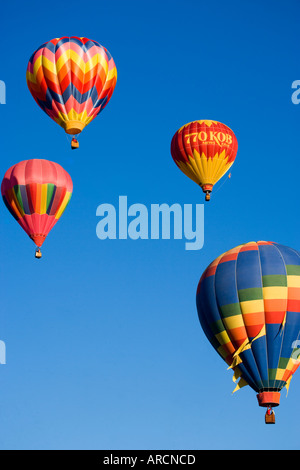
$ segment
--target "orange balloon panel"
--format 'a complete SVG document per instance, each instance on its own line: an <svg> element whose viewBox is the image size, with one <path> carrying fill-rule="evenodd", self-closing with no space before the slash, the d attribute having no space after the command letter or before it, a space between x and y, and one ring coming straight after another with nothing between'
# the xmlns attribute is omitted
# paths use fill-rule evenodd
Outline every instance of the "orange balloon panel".
<svg viewBox="0 0 300 470"><path fill-rule="evenodd" d="M224 124L217 121L205 120L191 122L185 125L178 130L173 137L171 144L171 154L176 164L184 174L201 186L202 190L209 195L214 185L229 169L232 165L236 157L238 146L236 137L232 130Z"/></svg>

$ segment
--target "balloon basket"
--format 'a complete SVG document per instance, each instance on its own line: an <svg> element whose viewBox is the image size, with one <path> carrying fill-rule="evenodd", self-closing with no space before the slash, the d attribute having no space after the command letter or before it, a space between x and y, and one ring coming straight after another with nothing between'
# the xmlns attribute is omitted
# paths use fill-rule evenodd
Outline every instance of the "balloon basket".
<svg viewBox="0 0 300 470"><path fill-rule="evenodd" d="M79 143L77 139L73 138L71 142L71 146L72 150L74 149L78 149L79 147Z"/></svg>
<svg viewBox="0 0 300 470"><path fill-rule="evenodd" d="M265 423L268 424L275 424L275 414L272 410L270 415L269 413L268 415L268 410L265 415Z"/></svg>
<svg viewBox="0 0 300 470"><path fill-rule="evenodd" d="M35 258L40 259L42 256L41 250L39 249L37 249L35 253Z"/></svg>

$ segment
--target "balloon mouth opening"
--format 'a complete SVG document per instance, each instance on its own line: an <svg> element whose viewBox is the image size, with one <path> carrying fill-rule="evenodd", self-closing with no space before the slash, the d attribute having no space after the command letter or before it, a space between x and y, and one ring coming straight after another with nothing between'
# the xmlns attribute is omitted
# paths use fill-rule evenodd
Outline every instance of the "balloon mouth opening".
<svg viewBox="0 0 300 470"><path fill-rule="evenodd" d="M211 192L213 188L213 184L203 184L201 187L203 191L204 192L209 191Z"/></svg>
<svg viewBox="0 0 300 470"><path fill-rule="evenodd" d="M63 123L63 127L64 127L66 133L72 135L76 135L78 134L84 129L85 125L85 124L79 121L73 120L71 121L67 121Z"/></svg>
<svg viewBox="0 0 300 470"><path fill-rule="evenodd" d="M212 192L213 186L212 184L203 184L201 187L203 191L205 194L205 200L208 201L210 200L210 193Z"/></svg>
<svg viewBox="0 0 300 470"><path fill-rule="evenodd" d="M266 407L274 407L279 406L280 402L280 392L278 391L264 391L257 394L257 397L259 406Z"/></svg>
<svg viewBox="0 0 300 470"><path fill-rule="evenodd" d="M40 234L34 234L30 235L30 237L37 246L39 248L41 247L44 242L46 238L46 235Z"/></svg>

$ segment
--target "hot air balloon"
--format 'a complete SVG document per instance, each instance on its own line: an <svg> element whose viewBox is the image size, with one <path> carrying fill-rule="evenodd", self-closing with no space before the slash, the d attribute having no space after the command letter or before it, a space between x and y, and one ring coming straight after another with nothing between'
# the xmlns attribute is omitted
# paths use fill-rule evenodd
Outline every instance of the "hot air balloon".
<svg viewBox="0 0 300 470"><path fill-rule="evenodd" d="M256 392L259 406L268 408L265 418L266 423L275 423L273 408L280 404L280 392L283 387L289 388L291 379L299 365L300 301L300 253L293 249L273 242L259 241L240 245L221 255L209 265L202 275L198 285L196 299L199 320L205 334L213 347L233 371L233 379L237 384L234 392L247 384Z"/></svg>
<svg viewBox="0 0 300 470"><path fill-rule="evenodd" d="M211 192L215 183L227 172L232 165L236 157L238 146L236 137L232 130L224 124L216 121L208 120L192 121L185 125L178 130L173 137L171 143L171 155L176 164L183 173L199 185L205 194L205 200L209 201Z"/></svg>
<svg viewBox="0 0 300 470"><path fill-rule="evenodd" d="M115 88L117 77L117 70L113 59L107 49L95 41L82 37L63 37L54 39L41 45L32 55L29 61L26 74L28 87L34 99L44 112L64 129L66 133L73 136L78 134L102 111L109 101ZM78 141L74 136L70 147L78 149Z"/></svg>
<svg viewBox="0 0 300 470"><path fill-rule="evenodd" d="M4 176L1 186L1 192L5 205L16 220L37 246L35 257L40 259L41 255L40 248L44 242L48 234L62 215L71 198L73 187L72 181L70 175L58 164L47 160L39 159L32 159L19 162L7 170Z"/></svg>

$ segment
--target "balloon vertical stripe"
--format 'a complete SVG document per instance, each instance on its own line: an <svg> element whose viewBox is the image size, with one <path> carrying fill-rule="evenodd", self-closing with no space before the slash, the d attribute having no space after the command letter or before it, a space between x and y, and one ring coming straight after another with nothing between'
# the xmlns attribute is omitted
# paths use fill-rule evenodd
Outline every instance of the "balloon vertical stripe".
<svg viewBox="0 0 300 470"><path fill-rule="evenodd" d="M26 160L11 167L6 173L3 179L1 187L1 191L4 202L10 212L33 241L39 246L41 246L50 230L51 230L65 210L71 198L73 186L71 178L68 174L61 166L56 163L45 160Z"/></svg>

